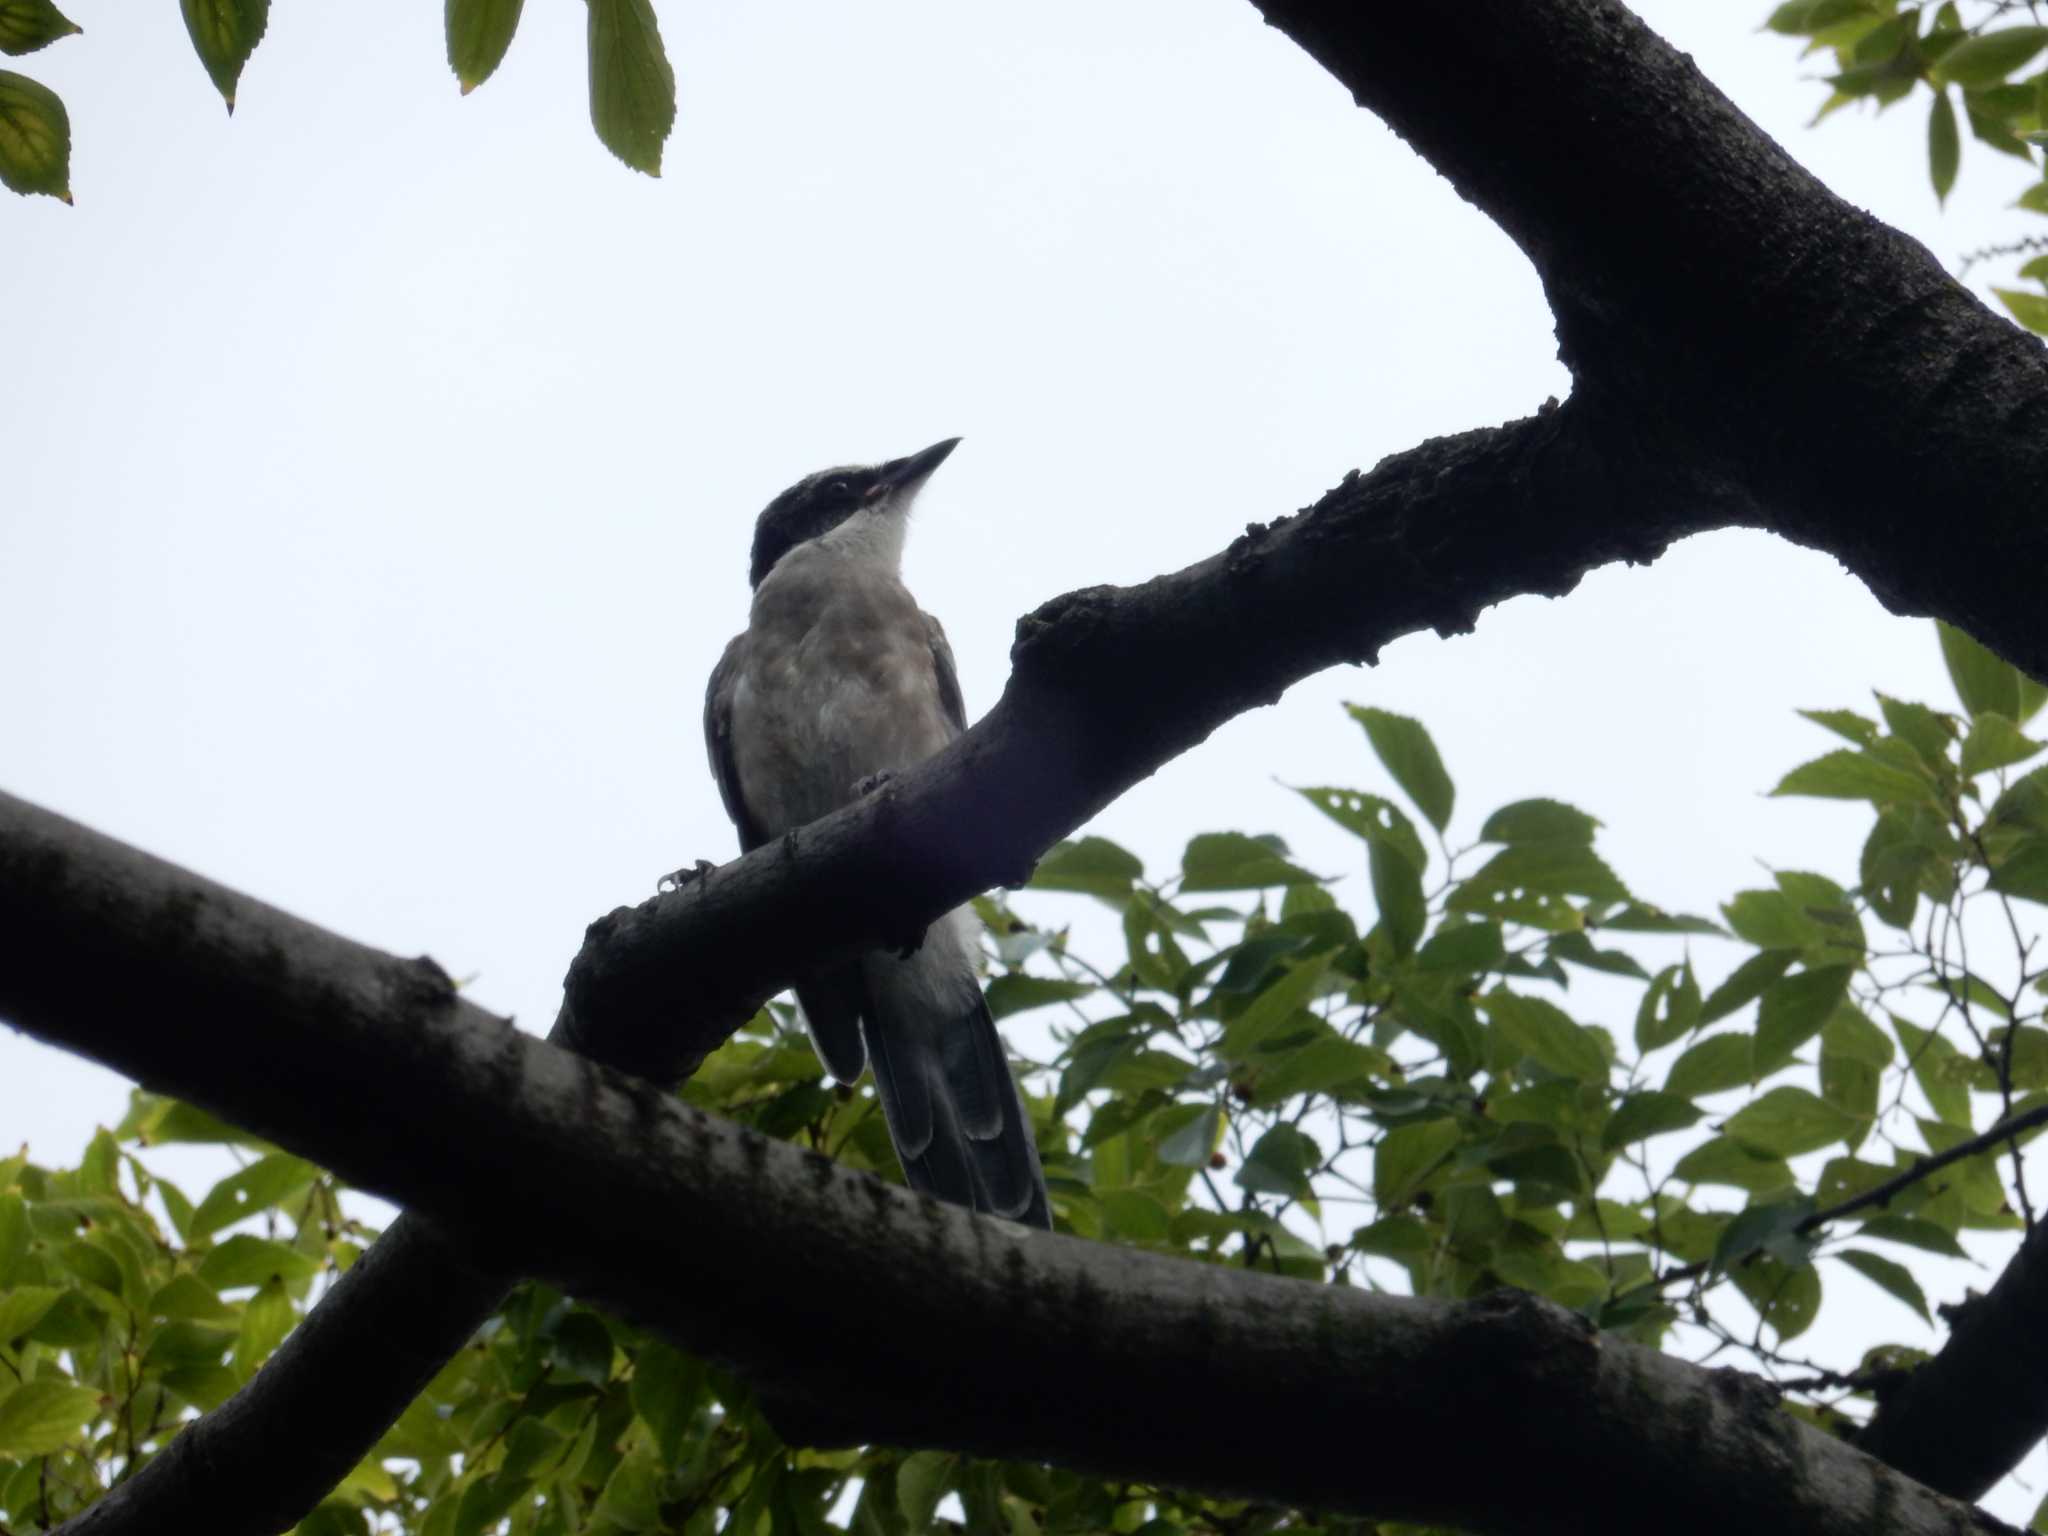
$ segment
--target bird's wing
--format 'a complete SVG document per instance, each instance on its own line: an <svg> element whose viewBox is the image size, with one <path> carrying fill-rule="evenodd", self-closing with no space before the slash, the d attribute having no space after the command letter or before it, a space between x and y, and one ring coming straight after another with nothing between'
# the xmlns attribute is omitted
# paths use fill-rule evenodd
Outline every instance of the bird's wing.
<svg viewBox="0 0 2048 1536"><path fill-rule="evenodd" d="M746 657L748 635L740 634L728 644L710 678L705 698L704 727L708 759L725 808L738 831L742 852L750 852L768 839L746 806L740 785L732 738L733 697Z"/></svg>
<svg viewBox="0 0 2048 1536"><path fill-rule="evenodd" d="M952 650L940 622L930 614L921 614L927 633L943 710L956 733L964 733L967 727L964 704Z"/></svg>

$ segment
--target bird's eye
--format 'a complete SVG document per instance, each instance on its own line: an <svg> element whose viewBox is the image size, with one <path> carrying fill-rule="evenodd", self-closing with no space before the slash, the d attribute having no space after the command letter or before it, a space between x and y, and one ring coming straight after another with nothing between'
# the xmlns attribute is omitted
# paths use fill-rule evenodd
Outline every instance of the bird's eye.
<svg viewBox="0 0 2048 1536"><path fill-rule="evenodd" d="M829 479L824 488L826 494L833 499L839 499L850 495L852 488L850 480L842 476Z"/></svg>

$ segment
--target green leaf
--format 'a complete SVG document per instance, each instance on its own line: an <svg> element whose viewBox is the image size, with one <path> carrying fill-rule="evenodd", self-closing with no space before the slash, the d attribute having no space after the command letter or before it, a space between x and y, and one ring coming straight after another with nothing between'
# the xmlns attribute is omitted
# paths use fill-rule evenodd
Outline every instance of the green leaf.
<svg viewBox="0 0 2048 1536"><path fill-rule="evenodd" d="M1330 1032L1280 1053L1271 1065L1262 1065L1255 1083L1255 1102L1265 1106L1306 1094L1330 1092L1347 1086L1361 1089L1390 1071L1391 1063L1385 1053Z"/></svg>
<svg viewBox="0 0 2048 1536"><path fill-rule="evenodd" d="M1674 1176L1689 1183L1730 1185L1757 1194L1773 1194L1794 1187L1791 1169L1782 1159L1758 1153L1724 1136L1705 1142L1685 1154L1673 1168Z"/></svg>
<svg viewBox="0 0 2048 1536"><path fill-rule="evenodd" d="M1876 1115L1883 1072L1892 1057L1892 1045L1882 1031L1851 1004L1836 1008L1823 1027L1819 1071L1822 1097L1845 1112L1869 1121Z"/></svg>
<svg viewBox="0 0 2048 1536"><path fill-rule="evenodd" d="M1417 720L1375 708L1350 704L1347 711L1366 731L1371 747L1401 790L1439 833L1447 826L1454 804L1454 786L1426 729Z"/></svg>
<svg viewBox="0 0 2048 1536"><path fill-rule="evenodd" d="M319 1266L313 1257L280 1243L246 1234L236 1234L224 1240L201 1260L197 1276L218 1291L265 1284L275 1276L289 1283L309 1279Z"/></svg>
<svg viewBox="0 0 2048 1536"><path fill-rule="evenodd" d="M1895 1014L1889 1015L1916 1081L1936 1115L1946 1124L1968 1130L1973 1127L1969 1085L1978 1064L1960 1054L1947 1038L1937 1032L1926 1030Z"/></svg>
<svg viewBox="0 0 2048 1536"><path fill-rule="evenodd" d="M1424 1182L1442 1165L1458 1145L1462 1135L1456 1122L1446 1118L1418 1122L1389 1130L1380 1141L1374 1154L1373 1185L1375 1199L1382 1212L1392 1213L1408 1203Z"/></svg>
<svg viewBox="0 0 2048 1536"><path fill-rule="evenodd" d="M1952 1233L1935 1223L1920 1218L1889 1215L1879 1215L1863 1222L1859 1230L1861 1236L1895 1242L1958 1259L1966 1259L1968 1255Z"/></svg>
<svg viewBox="0 0 2048 1536"><path fill-rule="evenodd" d="M1666 968L1652 981L1638 1008L1635 1024L1635 1038L1639 1051L1648 1052L1690 1034L1701 1022L1702 1001L1699 987L1688 962Z"/></svg>
<svg viewBox="0 0 2048 1536"><path fill-rule="evenodd" d="M1493 812L1482 826L1479 836L1480 842L1513 843L1562 841L1591 844L1601 823L1596 818L1563 802L1538 798L1512 803Z"/></svg>
<svg viewBox="0 0 2048 1536"><path fill-rule="evenodd" d="M0 1295L0 1347L12 1347L17 1340L30 1331L64 1294L62 1288L47 1286L20 1286Z"/></svg>
<svg viewBox="0 0 2048 1536"><path fill-rule="evenodd" d="M1242 891L1316 882L1316 877L1288 861L1286 844L1277 837L1227 832L1199 834L1189 841L1182 859L1183 890L1189 892Z"/></svg>
<svg viewBox="0 0 2048 1536"><path fill-rule="evenodd" d="M1796 711L1799 715L1816 723L1859 746L1869 746L1877 740L1881 733L1876 723L1852 711L1844 710L1802 710Z"/></svg>
<svg viewBox="0 0 2048 1536"><path fill-rule="evenodd" d="M1796 1338L1811 1325L1821 1306L1822 1290L1818 1269L1810 1264L1790 1268L1765 1255L1737 1268L1732 1278L1766 1324L1776 1332L1781 1342Z"/></svg>
<svg viewBox="0 0 2048 1536"><path fill-rule="evenodd" d="M1924 1322L1933 1323L1925 1296L1915 1278L1906 1267L1894 1261L1866 1251L1846 1249L1837 1252L1834 1256L1913 1309Z"/></svg>
<svg viewBox="0 0 2048 1536"><path fill-rule="evenodd" d="M1770 793L1775 796L1798 796L1866 800L1878 804L1910 803L1931 798L1931 787L1924 778L1862 751L1836 750L1790 771Z"/></svg>
<svg viewBox="0 0 2048 1536"><path fill-rule="evenodd" d="M30 1221L25 1201L18 1194L0 1194L0 1286L14 1285L26 1257L31 1236Z"/></svg>
<svg viewBox="0 0 2048 1536"><path fill-rule="evenodd" d="M1611 1069L1607 1053L1602 1048L1599 1036L1574 1021L1548 1001L1495 988L1479 1001L1498 1029L1521 1051L1554 1073L1600 1086L1608 1081Z"/></svg>
<svg viewBox="0 0 2048 1536"><path fill-rule="evenodd" d="M1087 996L1098 990L1095 983L1034 976L1014 972L995 977L988 984L986 995L991 1015L998 1020L1026 1011Z"/></svg>
<svg viewBox="0 0 2048 1536"><path fill-rule="evenodd" d="M1201 1105L1201 1112L1159 1142L1156 1153L1161 1162L1171 1166L1193 1168L1206 1167L1223 1134L1225 1119L1223 1110L1215 1104Z"/></svg>
<svg viewBox="0 0 2048 1536"><path fill-rule="evenodd" d="M1958 129L1953 106L1945 89L1935 89L1928 132L1930 176L1939 203L1944 203L1955 182L1959 165L1960 145Z"/></svg>
<svg viewBox="0 0 2048 1536"><path fill-rule="evenodd" d="M706 1376L704 1367L690 1360L659 1339L644 1339L635 1351L629 1394L636 1414L650 1427L663 1465L673 1465L704 1395Z"/></svg>
<svg viewBox="0 0 2048 1536"><path fill-rule="evenodd" d="M320 1173L315 1165L285 1153L270 1154L218 1183L200 1203L187 1224L184 1235L188 1243L198 1241L231 1224L272 1207L308 1186Z"/></svg>
<svg viewBox="0 0 2048 1536"><path fill-rule="evenodd" d="M662 45L657 19L649 0L588 0L588 45L592 123L601 142L629 167L659 177L662 149L676 118L675 77Z"/></svg>
<svg viewBox="0 0 2048 1536"><path fill-rule="evenodd" d="M1802 1088L1783 1086L1771 1089L1742 1108L1725 1123L1726 1136L1758 1152L1784 1158L1820 1149L1838 1141L1848 1143L1864 1129L1864 1122Z"/></svg>
<svg viewBox="0 0 2048 1536"><path fill-rule="evenodd" d="M0 70L0 184L21 195L45 194L71 204L69 181L70 129L68 115L56 94L32 79L10 71Z"/></svg>
<svg viewBox="0 0 2048 1536"><path fill-rule="evenodd" d="M1707 997L1701 1006L1700 1025L1711 1024L1736 1012L1760 996L1769 984L1787 971L1797 957L1789 949L1767 948L1742 962Z"/></svg>
<svg viewBox="0 0 2048 1536"><path fill-rule="evenodd" d="M1747 1032L1731 1031L1707 1037L1687 1049L1673 1065L1664 1085L1668 1093L1690 1099L1746 1085L1752 1081L1753 1040Z"/></svg>
<svg viewBox="0 0 2048 1536"><path fill-rule="evenodd" d="M0 1455L24 1459L59 1452L99 1411L99 1393L55 1378L45 1377L23 1383L0 1399Z"/></svg>
<svg viewBox="0 0 2048 1536"><path fill-rule="evenodd" d="M1029 883L1031 889L1076 892L1112 899L1128 898L1134 883L1143 876L1143 865L1137 857L1106 838L1088 836L1074 841L1060 841L1040 861Z"/></svg>
<svg viewBox="0 0 2048 1536"><path fill-rule="evenodd" d="M951 1486L957 1462L956 1456L939 1452L923 1451L905 1457L898 1467L896 1480L899 1508L912 1536L919 1536L931 1527L938 1503Z"/></svg>
<svg viewBox="0 0 2048 1536"><path fill-rule="evenodd" d="M195 51L231 113L234 109L239 76L266 31L270 0L181 0L181 9Z"/></svg>
<svg viewBox="0 0 2048 1536"><path fill-rule="evenodd" d="M1421 868L1388 840L1375 840L1368 847L1368 873L1381 928L1397 959L1411 955L1427 926L1428 917L1427 900L1421 884Z"/></svg>
<svg viewBox="0 0 2048 1536"><path fill-rule="evenodd" d="M1601 1132L1602 1149L1611 1151L1664 1133L1690 1127L1701 1118L1702 1111L1688 1100L1670 1093L1648 1091L1631 1095L1623 1100Z"/></svg>
<svg viewBox="0 0 2048 1536"><path fill-rule="evenodd" d="M233 1367L239 1379L246 1381L289 1333L297 1318L290 1297L281 1281L273 1280L263 1284L245 1304L233 1354Z"/></svg>
<svg viewBox="0 0 2048 1536"><path fill-rule="evenodd" d="M518 26L524 0L445 0L445 24L448 61L464 96L490 77L501 64Z"/></svg>
<svg viewBox="0 0 2048 1536"><path fill-rule="evenodd" d="M1387 798L1354 790L1329 787L1308 787L1295 790L1334 822L1368 842L1387 842L1419 870L1427 868L1428 854L1406 813Z"/></svg>
<svg viewBox="0 0 2048 1536"><path fill-rule="evenodd" d="M1241 1059L1259 1044L1293 1022L1298 1012L1317 994L1335 951L1326 951L1298 961L1264 989L1246 1008L1227 1024L1221 1048L1225 1055Z"/></svg>
<svg viewBox="0 0 2048 1536"><path fill-rule="evenodd" d="M1962 750L1960 767L1965 776L1973 776L2026 761L2042 751L2045 744L2028 738L2014 722L2003 713L1986 712L1975 716Z"/></svg>
<svg viewBox="0 0 2048 1536"><path fill-rule="evenodd" d="M2048 690L1966 633L1937 620L1938 637L1948 674L1965 711L1973 717L1989 711L2002 714L2018 724L2031 717L2040 707Z"/></svg>
<svg viewBox="0 0 2048 1536"><path fill-rule="evenodd" d="M1323 1162L1323 1150L1311 1139L1289 1124L1277 1124L1255 1143L1237 1170L1237 1185L1256 1194L1287 1194L1300 1201L1312 1195L1308 1177Z"/></svg>
<svg viewBox="0 0 2048 1536"><path fill-rule="evenodd" d="M1494 893L1526 893L1574 894L1600 901L1624 902L1630 894L1616 875L1587 845L1561 841L1552 842L1511 844L1492 857L1487 864L1463 881L1449 903L1457 910L1475 911L1487 916Z"/></svg>
<svg viewBox="0 0 2048 1536"><path fill-rule="evenodd" d="M2023 291L1994 287L1993 291L2018 321L2031 331L2048 335L2048 297Z"/></svg>
<svg viewBox="0 0 2048 1536"><path fill-rule="evenodd" d="M36 51L64 37L81 33L83 29L63 15L50 0L0 0L0 53L18 56Z"/></svg>
<svg viewBox="0 0 2048 1536"><path fill-rule="evenodd" d="M1771 983L1763 992L1758 1014L1752 1070L1753 1080L1759 1080L1791 1061L1796 1051L1819 1032L1846 995L1852 971L1848 966L1837 966L1816 970L1802 970Z"/></svg>
<svg viewBox="0 0 2048 1536"><path fill-rule="evenodd" d="M2004 79L2027 62L2048 43L2048 26L2018 26L1967 38L1944 53L1935 70L1940 81L1969 87L1989 85Z"/></svg>
<svg viewBox="0 0 2048 1536"><path fill-rule="evenodd" d="M1759 1254L1766 1254L1793 1269L1807 1263L1818 1239L1801 1234L1800 1228L1813 1216L1816 1207L1812 1198L1801 1196L1791 1200L1754 1205L1738 1214L1721 1232L1711 1263L1714 1272L1726 1273Z"/></svg>

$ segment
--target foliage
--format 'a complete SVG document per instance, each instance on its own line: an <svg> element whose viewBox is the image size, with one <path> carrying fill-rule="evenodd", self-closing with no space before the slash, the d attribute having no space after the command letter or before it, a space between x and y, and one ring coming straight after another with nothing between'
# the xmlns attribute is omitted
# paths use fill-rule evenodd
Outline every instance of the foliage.
<svg viewBox="0 0 2048 1536"><path fill-rule="evenodd" d="M1799 0L1786 0L1773 10L1766 25L1773 31L1806 39L1809 53L1829 52L1836 68L1824 80L1831 90L1816 116L1816 123L1850 103L1869 102L1881 111L1926 87L1929 97L1928 172L1938 199L1945 202L1959 175L1962 147L1960 122L1966 122L1973 138L2037 171L2037 155L2048 140L2048 33L2030 5L2022 11L2008 0ZM2048 335L2048 236L2032 234L1978 256L2026 256L2017 276L2043 289L1994 288L1996 295L2025 327ZM2031 214L2048 215L2048 171L2023 189L2014 206Z"/></svg>
<svg viewBox="0 0 2048 1536"><path fill-rule="evenodd" d="M2016 1227L2031 1198L2010 1159L2048 1114L2048 968L2033 963L2033 920L2048 899L2048 772L2022 728L2044 691L1964 636L1941 635L1961 713L1878 696L1875 716L1816 709L1808 717L1845 743L1788 773L1777 791L1865 803L1872 823L1853 885L1793 870L1729 899L1715 920L1666 913L1633 894L1596 851L1597 820L1555 800L1497 808L1454 848L1455 784L1421 724L1377 709L1352 709L1394 787L1422 816L1373 791L1320 786L1294 790L1357 842L1372 902L1356 916L1276 838L1223 831L1193 838L1176 873L1153 878L1135 855L1095 836L1059 845L1020 901L983 900L998 1016L1057 1009L1057 1058L1025 1069L1059 1225L1089 1238L1336 1284L1463 1298L1508 1284L1544 1294L1615 1333L1696 1356L1737 1348L1785 1381L1793 1410L1830 1424L1918 1354L1880 1340L1860 1359L1819 1366L1786 1353L1846 1273L1928 1319L1915 1253L1961 1254L1963 1233ZM741 1382L532 1283L520 1288L301 1531L471 1533L924 1531L939 1519L1002 1532L1340 1529L1329 1521L1028 1466L879 1448L822 1455L783 1446ZM322 1172L184 1106L139 1093L123 1126L97 1134L76 1171L0 1164L0 1520L30 1530L62 1519L244 1381L367 1238ZM894 1179L897 1165L872 1092L828 1084L795 1018L778 1006L751 1020L681 1091L690 1102ZM196 1203L145 1165L149 1145L217 1141L244 1162ZM1075 937L1091 907L1112 917L1121 954L1090 960ZM1695 966L1695 944L1724 961L1712 986ZM1028 918L1081 901L1079 924Z"/></svg>
<svg viewBox="0 0 2048 1536"><path fill-rule="evenodd" d="M663 146L676 118L675 82L650 0L588 0L587 46L592 124L599 140L624 163L651 176L659 176ZM0 69L0 183L20 194L46 193L70 203L70 122L57 94L27 76ZM242 72L268 29L269 0L181 0L181 9L195 54L232 115ZM464 96L488 79L503 61L519 23L523 0L444 0L447 60ZM19 56L83 31L48 0L0 0L0 52Z"/></svg>

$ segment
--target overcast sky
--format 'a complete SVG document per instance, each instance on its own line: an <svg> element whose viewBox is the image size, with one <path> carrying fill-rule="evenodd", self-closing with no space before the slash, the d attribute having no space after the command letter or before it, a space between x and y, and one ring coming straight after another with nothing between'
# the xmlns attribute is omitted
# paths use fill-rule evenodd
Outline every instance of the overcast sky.
<svg viewBox="0 0 2048 1536"><path fill-rule="evenodd" d="M1179 568L1419 439L1518 418L1567 389L1537 282L1507 240L1241 0L1044 0L1027 11L951 0L661 5L681 106L660 181L622 169L588 131L580 6L533 5L499 76L463 100L444 64L438 7L277 6L230 119L190 51L175 7L67 0L87 33L18 63L62 93L73 119L75 206L0 197L10 301L0 319L0 786L363 941L440 960L484 1004L544 1029L586 922L649 893L659 872L735 849L701 753L702 681L744 613L751 519L771 495L808 470L967 439L922 497L906 577L950 630L972 714L996 697L1015 618L1060 591ZM1663 905L1707 910L1774 864L1853 876L1861 812L1760 794L1827 741L1794 708L1867 704L1870 688L1949 703L1929 626L1890 617L1829 559L1750 534L1694 539L1651 568L1599 571L1566 600L1523 599L1488 612L1472 637L1401 641L1377 667L1312 678L1129 793L1096 826L1166 868L1197 829L1279 830L1319 870L1352 870L1357 851L1277 782L1383 785L1341 700L1419 715L1444 749L1468 838L1489 807L1536 793L1571 799L1606 820L1603 848L1625 879ZM1788 41L1756 32L1765 0L1663 0L1637 8L1835 190L1925 240L1942 259L2010 234L2022 170L1969 143L1955 209L1938 214L1924 167L1925 103L1806 127L1822 93ZM61 1163L124 1108L123 1082L32 1042L0 1034L0 1139Z"/></svg>

